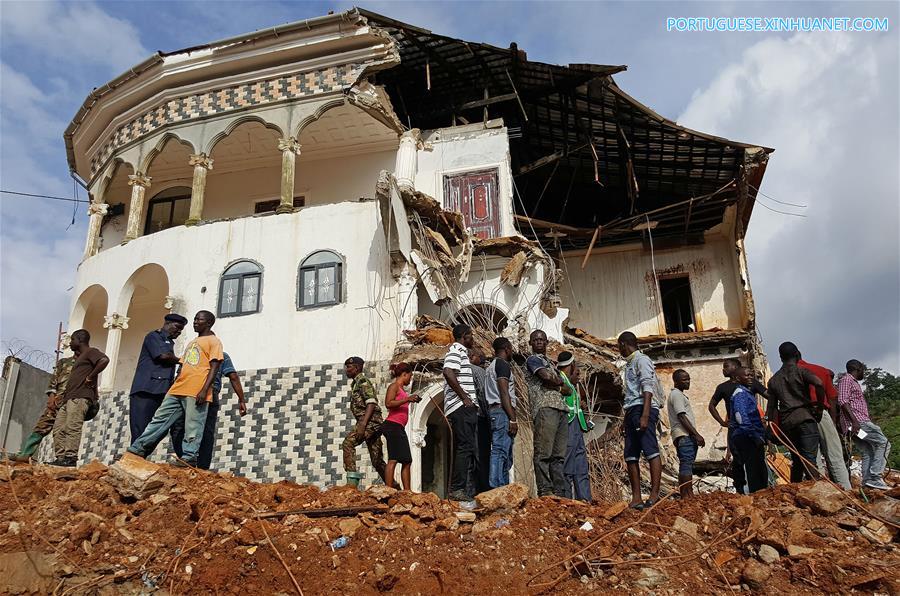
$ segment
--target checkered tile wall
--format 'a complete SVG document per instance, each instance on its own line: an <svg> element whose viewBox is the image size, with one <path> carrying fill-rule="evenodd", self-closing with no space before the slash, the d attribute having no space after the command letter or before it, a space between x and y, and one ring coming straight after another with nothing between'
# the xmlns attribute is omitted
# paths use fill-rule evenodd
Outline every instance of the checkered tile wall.
<svg viewBox="0 0 900 596"><path fill-rule="evenodd" d="M248 406L248 414L242 418L237 411L237 400L226 379L223 389L212 469L227 470L253 480L271 482L286 480L323 486L345 482L340 444L354 424L348 406L349 382L344 375L342 363L292 368L275 368L240 372ZM100 411L96 418L85 425L79 456L80 464L96 459L108 464L118 458L129 446L128 397L126 393L116 393L102 399ZM368 453L364 445L357 448L358 469L364 473L364 484L371 484L379 478L369 463ZM379 390L386 387L387 363L367 364L368 373ZM169 445L167 437L157 448L151 460L164 461ZM41 447L41 461L53 460L51 441L46 439Z"/></svg>
<svg viewBox="0 0 900 596"><path fill-rule="evenodd" d="M143 113L116 129L91 159L91 176L95 175L118 149L152 133L165 126L211 116L216 116L243 109L270 104L281 101L340 91L353 84L365 68L365 64L352 63L309 72L293 74L171 99Z"/></svg>

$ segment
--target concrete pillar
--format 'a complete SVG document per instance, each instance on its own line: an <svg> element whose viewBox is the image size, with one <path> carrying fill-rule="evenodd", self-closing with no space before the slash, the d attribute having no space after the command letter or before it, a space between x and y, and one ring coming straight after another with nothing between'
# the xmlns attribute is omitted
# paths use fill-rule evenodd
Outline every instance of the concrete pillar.
<svg viewBox="0 0 900 596"><path fill-rule="evenodd" d="M102 221L108 210L108 203L95 201L90 204L88 209L88 213L90 217L86 243L83 258L85 260L98 253L99 247L99 238Z"/></svg>
<svg viewBox="0 0 900 596"><path fill-rule="evenodd" d="M281 193L280 198L280 204L276 209L276 213L293 213L293 206L296 156L300 154L301 145L294 139L289 137L287 138L282 138L278 140L278 148L282 153Z"/></svg>
<svg viewBox="0 0 900 596"><path fill-rule="evenodd" d="M206 155L207 154L190 154L189 165L194 166L189 216L184 225L197 225L202 219L202 215L207 172L213 168L213 160Z"/></svg>
<svg viewBox="0 0 900 596"><path fill-rule="evenodd" d="M396 158L395 171L395 177L399 186L406 190L413 190L415 178L417 171L417 151L421 143L420 129L412 129L403 133L400 137L399 145Z"/></svg>
<svg viewBox="0 0 900 596"><path fill-rule="evenodd" d="M141 227L146 189L150 187L151 183L151 178L146 176L140 172L128 176L128 185L132 187L132 193L126 230L123 242L124 244L131 240L135 239L141 235Z"/></svg>
<svg viewBox="0 0 900 596"><path fill-rule="evenodd" d="M121 340L123 330L128 328L129 317L117 313L113 313L104 317L103 327L109 330L108 332L105 353L108 357L110 362L106 369L101 374L101 378L99 386L99 391L106 392L112 391L116 375L116 371Z"/></svg>
<svg viewBox="0 0 900 596"><path fill-rule="evenodd" d="M400 269L398 277L398 297L400 313L400 331L415 329L415 324L418 314L417 278L414 269L408 263L404 262ZM400 344L407 341L404 335L401 335Z"/></svg>

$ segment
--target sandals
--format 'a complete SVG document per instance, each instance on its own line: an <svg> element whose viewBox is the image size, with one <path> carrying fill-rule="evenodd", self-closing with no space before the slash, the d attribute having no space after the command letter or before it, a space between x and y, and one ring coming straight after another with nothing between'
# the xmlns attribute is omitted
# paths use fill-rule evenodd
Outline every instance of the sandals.
<svg viewBox="0 0 900 596"><path fill-rule="evenodd" d="M641 502L642 503L629 504L629 508L641 511L645 509L645 503Z"/></svg>

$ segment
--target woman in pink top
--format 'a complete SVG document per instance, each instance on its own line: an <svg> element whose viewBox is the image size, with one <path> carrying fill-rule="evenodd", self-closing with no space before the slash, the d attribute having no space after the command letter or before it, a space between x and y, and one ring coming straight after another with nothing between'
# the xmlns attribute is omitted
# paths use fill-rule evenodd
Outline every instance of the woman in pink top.
<svg viewBox="0 0 900 596"><path fill-rule="evenodd" d="M390 369L393 382L388 386L385 403L389 414L382 424L381 431L387 442L388 460L385 472L386 485L394 488L394 471L397 463L401 463L401 479L404 490L410 490L410 473L412 459L408 439L404 429L408 420L410 403L417 403L422 399L417 395L409 396L403 388L411 382L412 371L409 364L401 362L392 364Z"/></svg>

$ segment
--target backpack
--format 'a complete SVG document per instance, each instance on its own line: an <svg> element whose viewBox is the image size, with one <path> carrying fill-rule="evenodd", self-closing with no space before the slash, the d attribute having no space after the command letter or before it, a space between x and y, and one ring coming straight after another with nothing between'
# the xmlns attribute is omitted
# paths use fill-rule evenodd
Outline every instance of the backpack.
<svg viewBox="0 0 900 596"><path fill-rule="evenodd" d="M745 437L755 440L760 443L764 441L764 430L756 399L752 392L744 386L739 386L734 391L731 397L731 418L729 422L732 437Z"/></svg>

